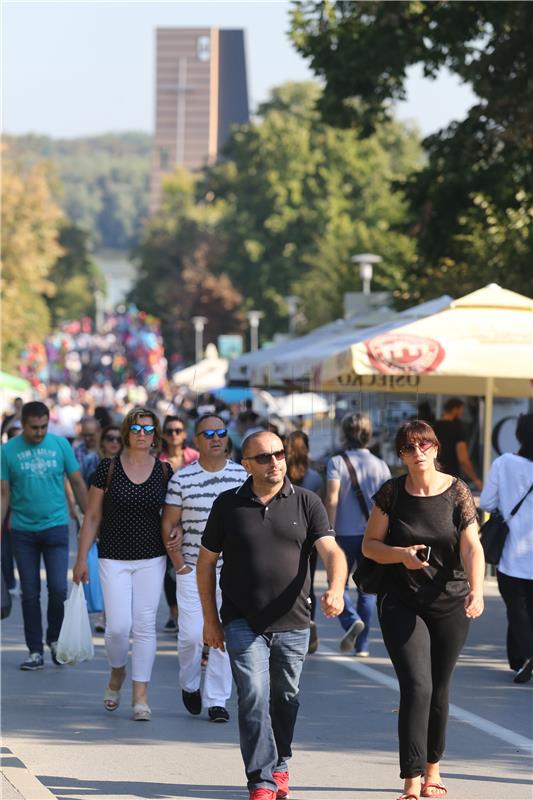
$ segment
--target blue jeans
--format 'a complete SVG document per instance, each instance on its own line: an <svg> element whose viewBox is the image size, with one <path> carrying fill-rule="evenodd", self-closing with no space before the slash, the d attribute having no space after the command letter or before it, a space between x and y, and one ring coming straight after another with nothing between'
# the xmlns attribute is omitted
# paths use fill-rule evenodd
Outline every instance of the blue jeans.
<svg viewBox="0 0 533 800"><path fill-rule="evenodd" d="M361 592L357 590L357 603L354 607L349 590L351 575L356 563L361 556L361 550L363 535L351 536L342 536L336 535L336 541L346 555L349 568L348 579L344 593L344 610L339 616L340 623L345 631L349 629L353 623L361 618L366 627L356 640L356 652L369 651L369 638L372 615L376 604L376 596Z"/></svg>
<svg viewBox="0 0 533 800"><path fill-rule="evenodd" d="M67 593L67 580L69 545L67 524L37 531L12 530L12 544L20 578L25 638L30 653L37 652L43 654L43 635L40 596L41 589L40 568L42 555L46 571L48 594L47 625L46 640L47 644L57 641L63 620L64 604Z"/></svg>
<svg viewBox="0 0 533 800"><path fill-rule="evenodd" d="M299 681L309 641L309 629L258 634L252 630L245 619L237 619L225 626L225 640L233 675L237 688L240 744L249 790L265 787L276 792L276 784L272 776L273 771L287 771L287 761L292 755L291 747L299 705Z"/></svg>

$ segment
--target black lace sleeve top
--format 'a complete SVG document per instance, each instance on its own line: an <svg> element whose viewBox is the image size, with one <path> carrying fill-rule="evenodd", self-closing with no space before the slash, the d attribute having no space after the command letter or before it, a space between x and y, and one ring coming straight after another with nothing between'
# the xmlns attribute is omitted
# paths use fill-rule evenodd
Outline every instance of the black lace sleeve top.
<svg viewBox="0 0 533 800"><path fill-rule="evenodd" d="M383 590L409 603L428 605L444 610L462 601L469 591L469 585L461 562L460 551L460 532L477 519L476 507L470 491L464 482L456 478L446 490L438 495L422 497L409 494L405 487L406 475L386 482L374 496L375 505L390 517L389 530L385 541L387 545L405 547L417 544L423 544L432 548L428 567L420 570L409 570L402 564L387 566Z"/></svg>

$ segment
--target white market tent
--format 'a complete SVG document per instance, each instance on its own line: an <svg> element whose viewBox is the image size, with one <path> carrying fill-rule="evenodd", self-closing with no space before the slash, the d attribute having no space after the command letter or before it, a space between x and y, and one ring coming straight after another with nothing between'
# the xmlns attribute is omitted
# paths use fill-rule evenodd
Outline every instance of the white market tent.
<svg viewBox="0 0 533 800"><path fill-rule="evenodd" d="M313 369L330 355L339 352L360 339L364 339L370 329L379 332L404 324L437 311L447 306L451 300L447 295L398 313L385 308L362 315L357 315L346 320L338 320L318 328L303 336L289 340L267 349L247 353L229 363L228 382L234 384L245 384L267 388L284 387L293 382L308 381Z"/></svg>

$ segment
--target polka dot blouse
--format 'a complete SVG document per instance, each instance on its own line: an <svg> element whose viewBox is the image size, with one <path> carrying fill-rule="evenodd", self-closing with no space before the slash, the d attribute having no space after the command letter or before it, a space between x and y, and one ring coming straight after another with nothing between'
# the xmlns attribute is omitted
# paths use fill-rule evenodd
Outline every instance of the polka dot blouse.
<svg viewBox="0 0 533 800"><path fill-rule="evenodd" d="M134 560L155 558L166 554L161 537L161 509L165 498L167 481L164 471L169 465L163 466L159 460L154 460L154 466L148 479L143 484L136 484L130 481L123 468L120 458L116 458L110 486L104 498L102 519L98 544L98 554L100 558L120 560ZM105 491L106 481L111 459L105 458L99 463L91 484Z"/></svg>

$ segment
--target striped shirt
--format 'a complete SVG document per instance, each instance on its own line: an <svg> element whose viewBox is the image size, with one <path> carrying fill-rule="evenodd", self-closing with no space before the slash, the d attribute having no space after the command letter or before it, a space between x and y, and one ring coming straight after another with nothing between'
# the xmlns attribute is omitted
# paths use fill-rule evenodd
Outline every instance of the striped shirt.
<svg viewBox="0 0 533 800"><path fill-rule="evenodd" d="M196 461L174 473L169 483L165 502L169 505L178 506L182 508L181 522L183 527L184 538L182 546L182 553L185 563L190 566L196 565L202 537L214 500L224 491L239 487L247 479L247 474L243 467L228 459L223 469L216 472L207 471Z"/></svg>

